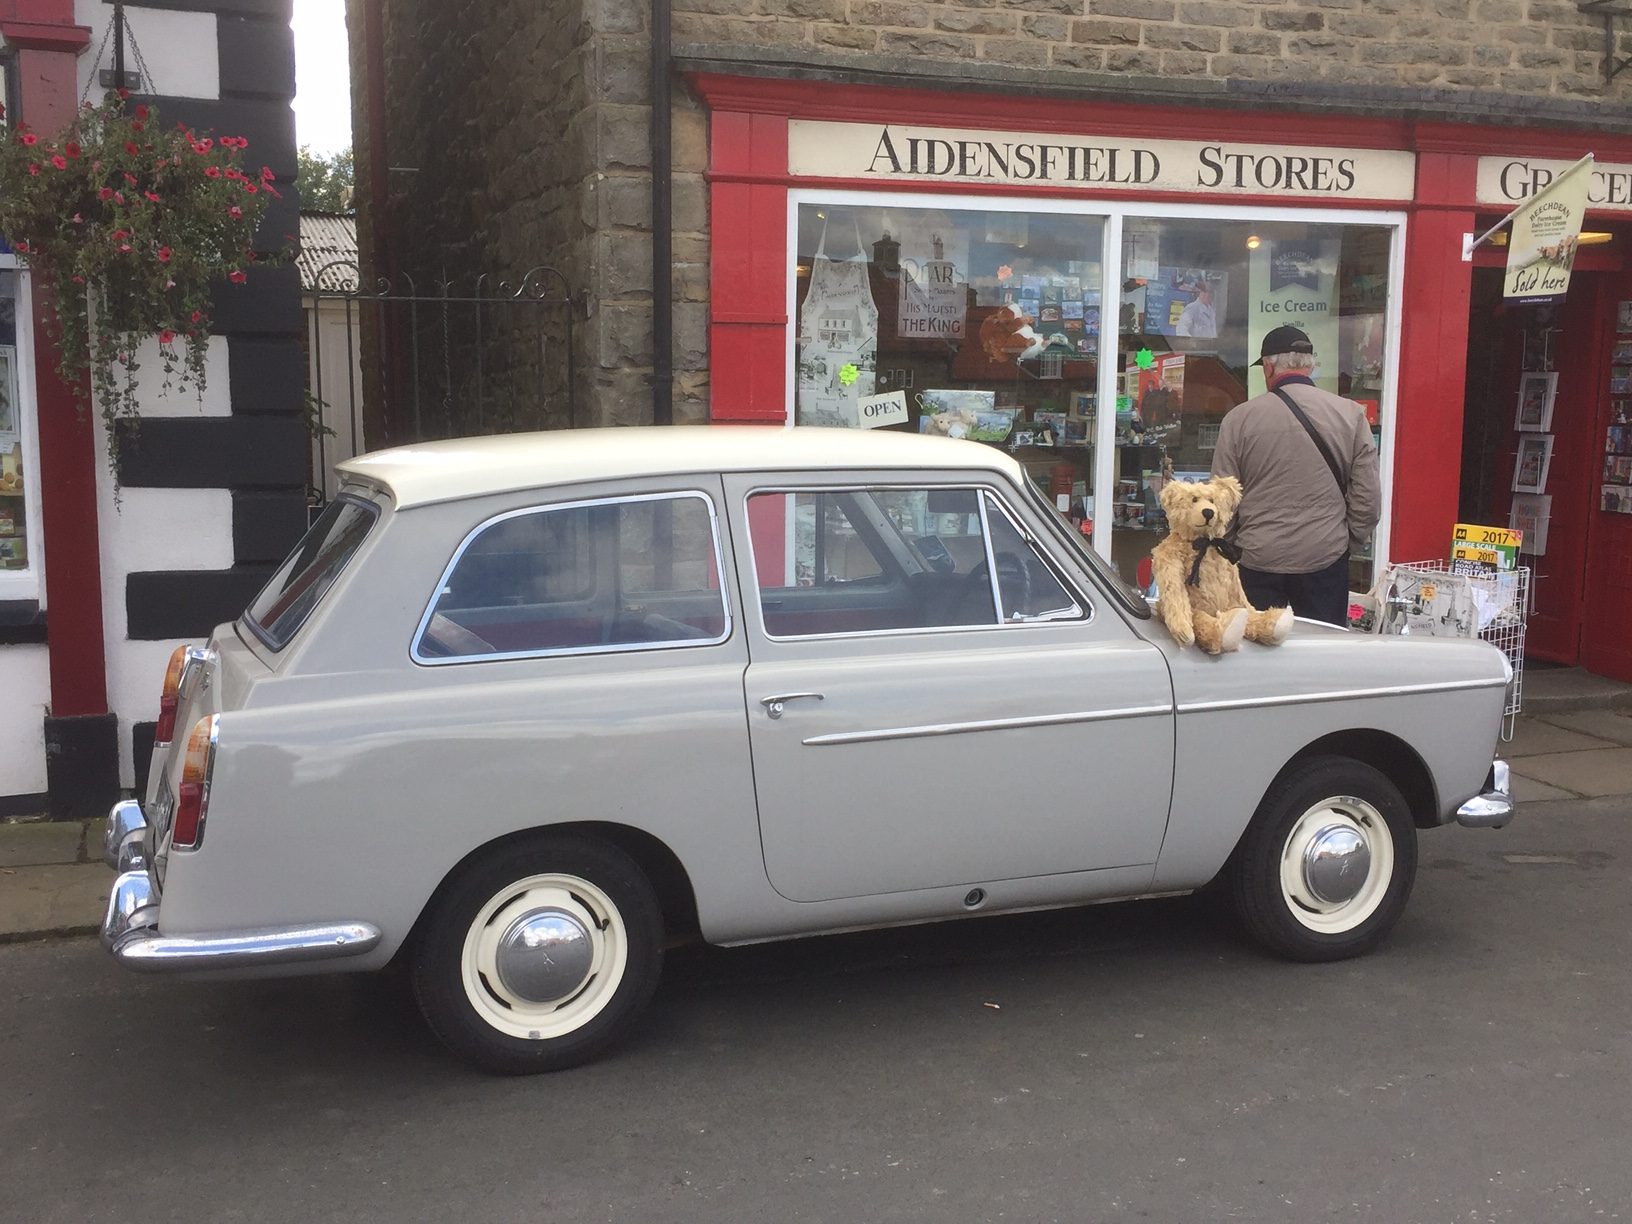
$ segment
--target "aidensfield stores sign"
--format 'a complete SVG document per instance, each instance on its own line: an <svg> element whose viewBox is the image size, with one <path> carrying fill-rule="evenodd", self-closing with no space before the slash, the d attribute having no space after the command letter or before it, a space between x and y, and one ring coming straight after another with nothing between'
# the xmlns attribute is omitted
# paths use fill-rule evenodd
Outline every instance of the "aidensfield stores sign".
<svg viewBox="0 0 1632 1224"><path fill-rule="evenodd" d="M789 121L789 164L792 175L853 180L902 180L1151 192L1174 192L1409 202L1414 188L1415 155L1402 151L1247 144L1224 141L1179 141L803 120Z"/></svg>

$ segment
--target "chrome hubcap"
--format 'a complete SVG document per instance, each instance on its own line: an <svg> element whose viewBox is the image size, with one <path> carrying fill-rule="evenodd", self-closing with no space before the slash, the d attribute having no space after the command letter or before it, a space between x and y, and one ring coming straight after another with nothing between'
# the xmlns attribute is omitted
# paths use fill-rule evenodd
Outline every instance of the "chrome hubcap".
<svg viewBox="0 0 1632 1224"><path fill-rule="evenodd" d="M1305 882L1310 892L1321 901L1335 905L1351 901L1366 883L1370 872L1371 854L1366 841L1353 826L1333 823L1312 835L1304 854L1303 871Z"/></svg>
<svg viewBox="0 0 1632 1224"><path fill-rule="evenodd" d="M533 1003L549 1003L570 996L580 989L591 969L595 955L590 934L576 918L561 909L550 908L531 911L515 919L500 938L495 953L497 972L504 986L517 997Z"/></svg>

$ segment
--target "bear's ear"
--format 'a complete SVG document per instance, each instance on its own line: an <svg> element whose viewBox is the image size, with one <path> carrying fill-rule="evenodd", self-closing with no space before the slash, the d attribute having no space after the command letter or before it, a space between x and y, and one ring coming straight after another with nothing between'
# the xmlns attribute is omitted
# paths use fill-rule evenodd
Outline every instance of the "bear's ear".
<svg viewBox="0 0 1632 1224"><path fill-rule="evenodd" d="M1242 487L1238 479L1232 476L1216 477L1213 482L1221 494L1217 499L1221 508L1227 513L1232 513L1239 505L1242 498Z"/></svg>
<svg viewBox="0 0 1632 1224"><path fill-rule="evenodd" d="M1170 479L1164 485L1159 495L1159 502L1170 519L1175 516L1177 499L1189 490L1189 486L1180 481Z"/></svg>

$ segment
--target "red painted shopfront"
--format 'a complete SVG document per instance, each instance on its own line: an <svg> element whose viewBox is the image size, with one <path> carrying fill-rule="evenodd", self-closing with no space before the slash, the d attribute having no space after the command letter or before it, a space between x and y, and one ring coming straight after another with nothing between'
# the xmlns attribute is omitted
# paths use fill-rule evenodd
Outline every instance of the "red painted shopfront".
<svg viewBox="0 0 1632 1224"><path fill-rule="evenodd" d="M1603 166L1632 162L1632 137L1319 114L1182 109L697 74L690 80L710 111L711 304L710 339L713 420L786 424L794 413L799 297L808 264L801 209L819 206L823 192L854 205L861 193L886 193L897 212L917 194L946 199L1036 201L1039 209L1149 208L1172 231L1227 205L1227 223L1244 232L1251 209L1312 222L1331 216L1363 222L1373 213L1390 227L1387 387L1380 434L1389 494L1377 561L1444 558L1456 521L1507 522L1514 451L1513 406L1526 354L1521 334L1541 327L1532 315L1491 302L1487 289L1501 251L1465 252L1465 241L1507 210L1488 188L1500 160L1564 162L1593 151ZM1610 391L1619 303L1632 299L1625 252L1632 242L1632 164L1626 185L1611 176L1599 185L1587 225L1610 236L1583 251L1567 302L1543 322L1554 331L1556 385L1547 554L1526 558L1536 573L1531 654L1632 680L1632 514L1602 509L1607 431L1622 408ZM1204 142L1203 163L1223 163L1235 176L1222 191L1120 182L1047 179L981 181L973 174L911 175L890 159L863 161L859 174L810 173L809 131L824 122L878 133L889 126L964 132L1055 134L1063 145L1122 148L1122 177L1141 142ZM1406 157L1405 187L1380 196L1345 192L1343 164L1377 155ZM1229 162L1232 148L1295 150L1275 174L1288 190L1258 189L1246 154ZM1479 363L1480 399L1468 405L1470 360Z"/></svg>

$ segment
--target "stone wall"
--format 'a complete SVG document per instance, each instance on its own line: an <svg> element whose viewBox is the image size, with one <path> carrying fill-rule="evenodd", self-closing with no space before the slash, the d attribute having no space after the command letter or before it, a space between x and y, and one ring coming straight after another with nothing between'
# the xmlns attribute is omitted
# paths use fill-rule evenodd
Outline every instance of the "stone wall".
<svg viewBox="0 0 1632 1224"><path fill-rule="evenodd" d="M1538 98L1576 103L1548 108L1556 116L1588 119L1588 102L1632 99L1632 74L1605 86L1603 18L1580 13L1568 0L885 0L675 0L675 43L720 50L760 49L755 58L910 76L956 73L967 79L1020 80L1014 69L1026 69L1037 83L1069 84L1069 74L1111 74L1117 82L1076 81L1080 86L1103 84L1127 98L1202 97L1222 85L1261 84L1244 92L1285 99L1285 91L1261 87L1297 85L1300 99L1327 97L1386 105L1406 104L1467 114L1467 102L1490 114L1535 115Z"/></svg>

